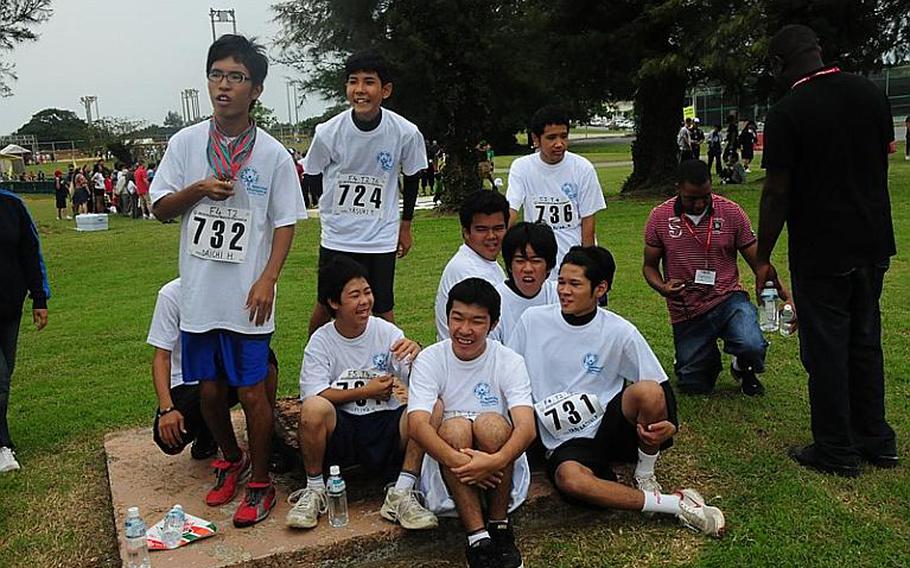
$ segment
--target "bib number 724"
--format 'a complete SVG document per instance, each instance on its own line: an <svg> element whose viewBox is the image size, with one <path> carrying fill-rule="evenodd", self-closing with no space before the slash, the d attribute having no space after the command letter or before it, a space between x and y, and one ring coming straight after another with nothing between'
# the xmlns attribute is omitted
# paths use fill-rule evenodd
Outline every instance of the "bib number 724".
<svg viewBox="0 0 910 568"><path fill-rule="evenodd" d="M380 215L382 210L382 192L385 185L384 180L374 176L354 174L341 174L338 178L333 207L336 214L363 216L373 216Z"/></svg>

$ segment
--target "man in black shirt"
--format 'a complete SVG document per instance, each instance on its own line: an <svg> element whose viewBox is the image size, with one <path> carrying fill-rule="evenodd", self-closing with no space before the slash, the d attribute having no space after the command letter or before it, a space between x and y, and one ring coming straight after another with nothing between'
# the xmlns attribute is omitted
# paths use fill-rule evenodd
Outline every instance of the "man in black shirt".
<svg viewBox="0 0 910 568"><path fill-rule="evenodd" d="M795 298L800 315L800 355L808 374L813 444L792 450L790 455L801 465L828 473L853 477L859 474L861 459L880 467L894 467L898 462L894 432L885 420L883 364L879 299L890 257L896 253L887 182L888 151L895 137L888 99L871 81L823 64L816 34L804 25L786 25L768 45L776 76L790 91L770 110L765 127L765 146L762 165L767 171L760 207L757 286L768 280L779 283L768 261L785 220L789 231L789 260Z"/></svg>

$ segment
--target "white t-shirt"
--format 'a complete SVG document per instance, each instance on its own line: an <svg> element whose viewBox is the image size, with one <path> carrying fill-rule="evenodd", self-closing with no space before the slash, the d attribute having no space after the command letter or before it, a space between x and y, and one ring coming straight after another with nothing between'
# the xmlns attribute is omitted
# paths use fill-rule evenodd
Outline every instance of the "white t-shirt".
<svg viewBox="0 0 910 568"><path fill-rule="evenodd" d="M507 339L525 311L531 307L559 303L556 281L546 280L538 294L533 298L525 298L513 291L505 282L501 282L496 288L500 295L501 301L501 313L498 325L490 333L488 337L507 345Z"/></svg>
<svg viewBox="0 0 910 568"><path fill-rule="evenodd" d="M428 167L424 139L416 125L388 109L383 109L380 124L372 131L364 132L355 125L351 110L345 110L317 127L303 165L307 175L323 175L323 194L319 202L322 247L338 251L368 253L389 253L397 250L400 216L398 202L398 172L413 175Z"/></svg>
<svg viewBox="0 0 910 568"><path fill-rule="evenodd" d="M100 190L104 190L104 175L99 172L95 172L92 176L93 185L95 189Z"/></svg>
<svg viewBox="0 0 910 568"><path fill-rule="evenodd" d="M172 389L183 384L198 384L194 383L184 383L182 374L181 357L181 348L179 324L180 320L180 279L178 278L167 283L159 290L147 339L148 344L164 350L170 351L170 388Z"/></svg>
<svg viewBox="0 0 910 568"><path fill-rule="evenodd" d="M437 342L449 337L446 308L449 292L454 285L470 277L477 277L489 281L494 287L505 280L505 273L497 262L488 260L478 254L466 244L462 244L444 268L437 291L435 303L435 317L437 333Z"/></svg>
<svg viewBox="0 0 910 568"><path fill-rule="evenodd" d="M328 388L358 388L375 376L390 375L401 377L406 384L410 365L406 362L397 361L390 352L391 346L405 335L400 328L382 319L371 316L363 333L354 339L342 336L331 321L316 330L306 346L299 379L301 400L317 395ZM393 396L388 401L368 400L354 401L338 406L343 410L352 414L363 415L383 410L394 410L403 404Z"/></svg>
<svg viewBox="0 0 910 568"><path fill-rule="evenodd" d="M127 178L127 174L124 170L117 171L116 187L117 193L124 193L126 189Z"/></svg>
<svg viewBox="0 0 910 568"><path fill-rule="evenodd" d="M622 390L624 381L637 382L643 380L666 381L667 377L652 350L635 326L615 313L599 308L593 321L581 326L572 326L564 321L559 305L530 308L525 311L506 344L524 357L532 385L541 440L550 451L571 438L593 438L599 428L603 410L612 398Z"/></svg>
<svg viewBox="0 0 910 568"><path fill-rule="evenodd" d="M531 406L532 401L530 385L522 358L506 347L495 341L487 341L484 353L473 361L462 361L455 356L449 339L431 345L419 354L413 366L409 388L408 413L418 410L431 412L437 399L441 400L446 415L450 414L474 416L486 412L495 412L508 417L508 410L520 406ZM422 466L418 489L426 495L427 507L438 515L448 516L455 513L455 505L443 481L438 463L427 453ZM526 498L530 481L530 469L524 452L515 462L509 511L515 510Z"/></svg>
<svg viewBox="0 0 910 568"><path fill-rule="evenodd" d="M530 222L544 222L553 229L558 246L556 268L551 271L550 279L555 281L558 277L558 269L564 256L571 247L582 244L582 233L581 220L607 207L593 163L583 157L567 151L558 164L548 164L542 160L539 153L529 155L518 158L511 164L506 196L512 209L523 210L523 220Z"/></svg>
<svg viewBox="0 0 910 568"><path fill-rule="evenodd" d="M249 321L249 312L244 306L250 289L262 273L270 257L273 234L276 228L293 225L306 214L295 167L286 148L259 128L251 157L240 171L234 184L234 195L223 201L202 200L182 216L179 267L181 279L181 331L199 333L220 329L249 334L261 334L274 332L274 305L272 317L260 327ZM180 130L171 139L150 188L152 203L212 175L207 158L208 120Z"/></svg>

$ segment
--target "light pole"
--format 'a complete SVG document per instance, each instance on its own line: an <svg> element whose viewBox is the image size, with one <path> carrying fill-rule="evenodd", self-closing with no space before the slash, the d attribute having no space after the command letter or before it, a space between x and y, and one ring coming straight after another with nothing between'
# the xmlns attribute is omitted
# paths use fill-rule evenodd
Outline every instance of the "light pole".
<svg viewBox="0 0 910 568"><path fill-rule="evenodd" d="M84 96L79 99L83 104L85 108L86 116L86 122L91 125L93 121L92 105L94 104L95 111L93 116L97 118L98 114L97 100L97 96Z"/></svg>
<svg viewBox="0 0 910 568"><path fill-rule="evenodd" d="M237 33L235 12L233 9L223 10L210 9L210 17L212 33L212 37L213 43L216 39L216 32L215 27L216 23L228 23L232 24L233 34Z"/></svg>

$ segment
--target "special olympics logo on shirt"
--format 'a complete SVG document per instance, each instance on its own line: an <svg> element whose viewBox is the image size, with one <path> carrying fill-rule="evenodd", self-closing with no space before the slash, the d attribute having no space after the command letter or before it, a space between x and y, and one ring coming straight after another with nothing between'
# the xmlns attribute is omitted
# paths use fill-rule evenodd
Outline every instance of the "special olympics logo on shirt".
<svg viewBox="0 0 910 568"><path fill-rule="evenodd" d="M485 382L480 382L475 385L473 392L478 400L481 406L486 407L499 406L499 398L492 393L492 388L490 384Z"/></svg>
<svg viewBox="0 0 910 568"><path fill-rule="evenodd" d="M604 367L597 365L598 361L598 355L593 353L586 353L583 358L583 365L587 374L600 374Z"/></svg>
<svg viewBox="0 0 910 568"><path fill-rule="evenodd" d="M393 159L391 153L386 151L382 151L377 154L377 161L384 172L389 172L393 169Z"/></svg>
<svg viewBox="0 0 910 568"><path fill-rule="evenodd" d="M389 367L389 357L388 353L380 353L372 355L372 362L375 369L381 371L388 371Z"/></svg>
<svg viewBox="0 0 910 568"><path fill-rule="evenodd" d="M576 185L572 182L567 182L561 185L562 192L571 200L576 200L578 195L578 189Z"/></svg>
<svg viewBox="0 0 910 568"><path fill-rule="evenodd" d="M264 186L258 185L259 175L257 171L251 166L242 168L238 175L240 180L247 192L252 195L265 195L268 189Z"/></svg>

